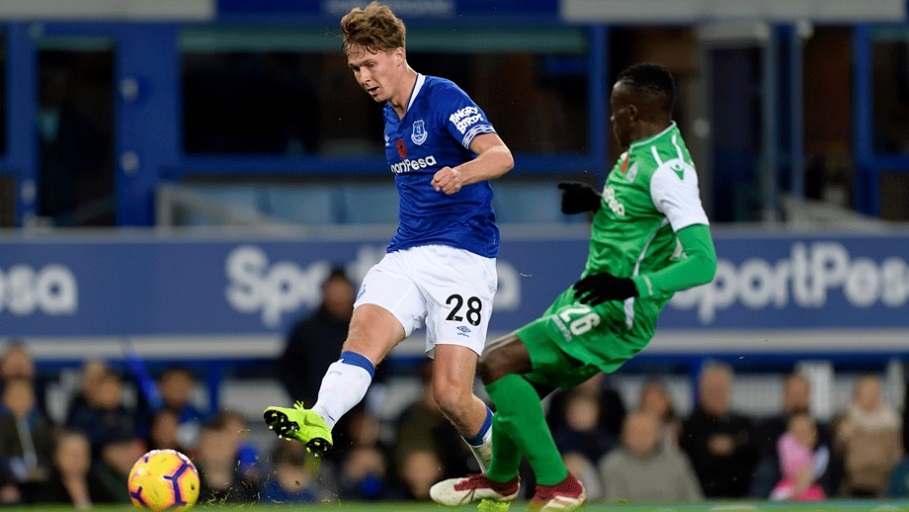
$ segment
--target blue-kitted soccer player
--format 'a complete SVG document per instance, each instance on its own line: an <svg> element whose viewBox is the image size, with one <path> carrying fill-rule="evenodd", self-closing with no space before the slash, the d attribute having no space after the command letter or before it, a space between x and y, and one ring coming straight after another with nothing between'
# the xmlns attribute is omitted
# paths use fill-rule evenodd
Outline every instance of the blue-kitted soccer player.
<svg viewBox="0 0 909 512"><path fill-rule="evenodd" d="M506 174L513 166L512 154L477 104L452 81L417 73L407 64L404 23L386 6L374 2L363 8L354 8L341 19L343 52L358 84L377 102L384 102L385 153L400 196L399 225L383 259L369 271L363 280L340 359L327 368L316 403L309 410L298 402L293 408L269 407L264 411L265 422L279 435L299 440L312 451L326 450L332 443L331 430L339 418L363 399L377 366L396 344L425 324L427 329L426 354L434 358L432 384L434 396L441 409L470 446L484 472L491 458L491 410L472 392L477 361L484 348L493 299L497 286L496 259L500 240L491 203L493 192L488 181Z"/></svg>

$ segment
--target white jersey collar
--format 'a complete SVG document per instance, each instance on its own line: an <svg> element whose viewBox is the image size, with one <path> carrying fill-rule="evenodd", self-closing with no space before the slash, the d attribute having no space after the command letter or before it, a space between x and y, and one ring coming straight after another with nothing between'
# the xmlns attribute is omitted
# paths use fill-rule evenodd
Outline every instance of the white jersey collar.
<svg viewBox="0 0 909 512"><path fill-rule="evenodd" d="M409 102L407 106L407 111L409 111L415 99L416 98L425 82L425 76L417 72L417 77L415 85L413 90L411 94Z"/></svg>
<svg viewBox="0 0 909 512"><path fill-rule="evenodd" d="M629 152L636 146L644 145L649 143L661 137L673 129L676 125L676 121L671 121L670 125L662 131L656 134L650 136L644 139L632 142L629 146Z"/></svg>

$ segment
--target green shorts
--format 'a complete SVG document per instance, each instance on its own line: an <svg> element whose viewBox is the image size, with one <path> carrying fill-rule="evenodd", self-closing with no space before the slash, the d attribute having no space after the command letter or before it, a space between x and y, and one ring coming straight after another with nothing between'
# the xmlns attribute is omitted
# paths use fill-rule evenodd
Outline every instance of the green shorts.
<svg viewBox="0 0 909 512"><path fill-rule="evenodd" d="M532 363L532 371L525 376L530 380L547 386L569 388L581 383L599 372L612 373L646 346L649 336L642 339L638 330L626 328L623 303L615 301L609 302L593 307L579 303L574 299L573 289L569 288L558 297L542 317L516 330L516 334L526 347Z"/></svg>

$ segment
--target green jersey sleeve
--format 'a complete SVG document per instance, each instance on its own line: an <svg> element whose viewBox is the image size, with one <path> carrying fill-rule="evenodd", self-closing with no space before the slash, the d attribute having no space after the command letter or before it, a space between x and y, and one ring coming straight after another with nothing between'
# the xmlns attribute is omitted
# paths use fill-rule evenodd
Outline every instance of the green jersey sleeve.
<svg viewBox="0 0 909 512"><path fill-rule="evenodd" d="M669 296L676 292L707 283L713 279L716 271L717 262L715 250L708 225L694 224L679 230L676 234L684 255L673 263L655 272L648 274L642 274L632 277L640 297Z"/></svg>

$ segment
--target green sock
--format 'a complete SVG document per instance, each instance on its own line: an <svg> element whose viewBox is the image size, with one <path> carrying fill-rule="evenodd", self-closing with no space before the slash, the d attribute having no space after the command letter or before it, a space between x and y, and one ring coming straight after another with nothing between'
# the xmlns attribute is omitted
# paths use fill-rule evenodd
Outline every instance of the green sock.
<svg viewBox="0 0 909 512"><path fill-rule="evenodd" d="M521 376L516 374L510 374L486 386L486 391L497 408L493 430L494 437L498 431L509 437L512 443L501 447L502 453L496 445L497 436L493 438L494 455L492 467L487 475L491 480L506 481L517 475L517 465L514 460L520 461L520 457L508 452L516 446L527 457L539 484L546 485L555 485L566 478L568 471L555 444L545 419L542 403L532 385ZM502 461L497 460L500 453L504 456ZM504 467L498 467L500 461Z"/></svg>
<svg viewBox="0 0 909 512"><path fill-rule="evenodd" d="M500 421L498 413L493 416L492 433L492 443L493 455L491 463L487 471L487 477L498 482L506 482L517 476L519 471L520 462L523 455L517 444L513 441Z"/></svg>

